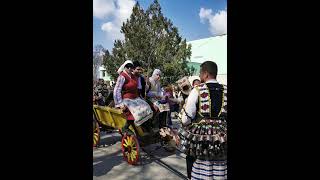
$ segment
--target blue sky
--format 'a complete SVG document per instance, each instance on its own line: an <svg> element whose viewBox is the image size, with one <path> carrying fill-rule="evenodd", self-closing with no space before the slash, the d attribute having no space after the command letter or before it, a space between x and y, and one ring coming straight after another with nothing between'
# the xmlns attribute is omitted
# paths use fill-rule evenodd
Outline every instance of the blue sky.
<svg viewBox="0 0 320 180"><path fill-rule="evenodd" d="M181 36L189 41L210 37L215 35L227 33L226 31L227 17L227 0L159 0L164 16L172 20L173 24L177 27ZM93 0L93 33L93 46L100 44L110 51L113 46L114 39L123 38L119 31L122 23L130 14L130 11L135 2L138 1L141 7L146 10L153 0Z"/></svg>

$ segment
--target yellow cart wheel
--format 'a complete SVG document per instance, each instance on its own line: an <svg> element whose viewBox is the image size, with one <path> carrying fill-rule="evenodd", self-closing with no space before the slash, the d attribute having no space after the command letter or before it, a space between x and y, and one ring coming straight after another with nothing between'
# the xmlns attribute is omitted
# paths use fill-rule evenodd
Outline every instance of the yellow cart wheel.
<svg viewBox="0 0 320 180"><path fill-rule="evenodd" d="M137 138L136 139L135 135L127 135L126 132L122 138L122 150L123 156L125 160L126 161L130 164L133 165L137 164L137 163L139 159L139 144Z"/></svg>
<svg viewBox="0 0 320 180"><path fill-rule="evenodd" d="M99 145L100 139L100 130L98 122L94 121L93 124L93 147L97 147Z"/></svg>

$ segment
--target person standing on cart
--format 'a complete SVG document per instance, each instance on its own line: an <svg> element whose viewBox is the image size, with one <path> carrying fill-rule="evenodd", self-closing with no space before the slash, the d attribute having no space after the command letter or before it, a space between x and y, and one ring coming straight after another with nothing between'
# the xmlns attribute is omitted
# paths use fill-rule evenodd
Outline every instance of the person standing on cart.
<svg viewBox="0 0 320 180"><path fill-rule="evenodd" d="M132 61L128 60L127 59L117 71L119 75L114 90L114 97L115 107L122 109L125 116L126 116L127 122L123 129L123 131L127 132L130 125L134 128L136 124L139 126L153 116L153 113L149 105L143 100L139 97L138 86L138 77L132 74L134 66Z"/></svg>

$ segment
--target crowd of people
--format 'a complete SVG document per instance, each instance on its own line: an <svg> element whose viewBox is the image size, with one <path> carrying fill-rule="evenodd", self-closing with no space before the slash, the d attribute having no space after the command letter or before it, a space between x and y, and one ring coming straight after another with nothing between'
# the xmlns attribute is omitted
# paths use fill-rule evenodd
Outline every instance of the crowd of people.
<svg viewBox="0 0 320 180"><path fill-rule="evenodd" d="M98 79L98 80L93 82L93 104L96 105L103 106L107 106L108 104L108 100L110 100L110 97L108 96L112 95L113 87L112 87L106 82L102 79Z"/></svg>
<svg viewBox="0 0 320 180"><path fill-rule="evenodd" d="M180 115L182 125L179 137L177 134L177 144L181 144L186 155L187 174L189 179L227 179L227 171L226 154L227 150L226 145L226 123L227 111L226 107L227 98L226 86L219 84L216 79L218 68L216 64L211 61L207 61L201 64L199 78L195 78L190 82L187 78L183 78L178 84L171 84L161 85L160 80L162 73L158 68L154 70L151 77L145 77L143 74L143 68L140 62L127 60L123 64L117 71L119 75L114 87L110 87L100 80L94 84L94 103L101 106L108 106L107 99L112 95L115 108L121 108L127 120L123 130L124 132L131 124L134 128L134 124L138 125L150 123L149 119L154 117L155 113L161 111L160 107L161 102L169 104L169 114L167 124L168 127L172 127L171 114Z"/></svg>
<svg viewBox="0 0 320 180"><path fill-rule="evenodd" d="M161 86L160 81L161 76L161 72L159 69L155 69L151 77L145 78L143 74L143 68L140 63L140 62L136 61L131 63L134 67L129 73L134 74L137 78L138 93L140 98L153 102L160 100L164 100L169 103L170 107L170 111L174 116L178 116L178 113L181 109L187 97L187 93L180 88L176 83L168 84ZM111 85L103 80L104 79L99 79L93 82L93 105L106 106L110 105L112 106L119 107L117 101L118 102L122 95L118 92L114 92L115 86L118 91L120 90L119 86L122 82L124 78L119 78L123 79ZM123 70L118 72L119 75L127 68L123 66L119 69ZM115 103L111 102L114 94L119 94L116 96ZM195 79L194 82L200 82L200 79ZM169 121L171 126L171 116L169 116ZM156 109L158 108L153 106L152 109L155 108ZM123 75L118 77L124 77ZM115 85L118 84L118 86Z"/></svg>

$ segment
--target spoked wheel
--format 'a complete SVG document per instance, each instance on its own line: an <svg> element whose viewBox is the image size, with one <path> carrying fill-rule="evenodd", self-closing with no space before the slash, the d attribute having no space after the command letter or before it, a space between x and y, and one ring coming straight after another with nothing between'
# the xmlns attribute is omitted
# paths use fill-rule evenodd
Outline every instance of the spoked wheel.
<svg viewBox="0 0 320 180"><path fill-rule="evenodd" d="M124 134L123 138L122 139L122 150L123 156L125 160L126 161L130 164L133 165L137 164L137 163L139 159L139 144L137 138L136 139L135 135L130 135Z"/></svg>
<svg viewBox="0 0 320 180"><path fill-rule="evenodd" d="M99 145L100 139L100 130L98 122L94 121L93 124L93 147L97 147Z"/></svg>

